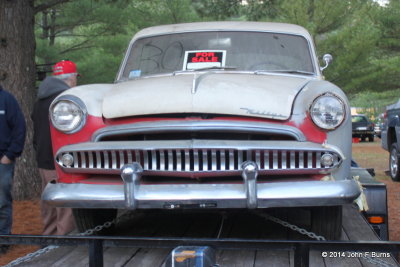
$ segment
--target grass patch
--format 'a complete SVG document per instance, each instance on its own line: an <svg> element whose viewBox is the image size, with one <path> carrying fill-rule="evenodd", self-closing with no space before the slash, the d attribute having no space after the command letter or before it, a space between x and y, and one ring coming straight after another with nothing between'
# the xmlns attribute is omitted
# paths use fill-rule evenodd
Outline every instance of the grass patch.
<svg viewBox="0 0 400 267"><path fill-rule="evenodd" d="M389 153L381 148L380 139L378 139L374 142L367 142L353 143L352 148L352 155L353 159L357 162L360 167L369 168L374 168L376 174L375 178L379 180L387 180L391 178L385 174L385 171L388 170Z"/></svg>

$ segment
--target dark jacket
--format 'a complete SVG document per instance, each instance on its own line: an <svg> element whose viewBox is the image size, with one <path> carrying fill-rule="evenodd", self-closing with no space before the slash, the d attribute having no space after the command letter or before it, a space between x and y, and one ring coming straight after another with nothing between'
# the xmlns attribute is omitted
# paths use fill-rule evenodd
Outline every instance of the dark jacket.
<svg viewBox="0 0 400 267"><path fill-rule="evenodd" d="M17 101L13 95L6 91L0 86L0 158L5 155L11 160L15 160L16 157L20 156L23 150L25 140L26 128L25 119L23 114Z"/></svg>
<svg viewBox="0 0 400 267"><path fill-rule="evenodd" d="M33 144L36 154L36 159L38 167L44 169L55 170L54 161L50 131L49 108L52 102L60 93L69 88L69 86L62 80L52 77L48 77L39 85L38 96L35 103L31 117L34 124Z"/></svg>

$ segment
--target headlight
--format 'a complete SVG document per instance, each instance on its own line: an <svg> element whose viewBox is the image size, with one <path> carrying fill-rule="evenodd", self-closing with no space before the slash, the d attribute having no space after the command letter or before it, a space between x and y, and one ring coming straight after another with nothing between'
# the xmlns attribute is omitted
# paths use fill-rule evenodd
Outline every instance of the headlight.
<svg viewBox="0 0 400 267"><path fill-rule="evenodd" d="M78 98L74 96L70 95L63 95L51 104L49 112L51 121L54 127L59 130L66 133L74 133L78 131L85 125L86 121L87 113L86 108L83 102Z"/></svg>
<svg viewBox="0 0 400 267"><path fill-rule="evenodd" d="M331 94L325 94L316 98L313 102L311 106L310 111L311 117L314 123L319 127L323 129L331 130L337 128L343 121L345 117L345 106L343 100L336 96Z"/></svg>

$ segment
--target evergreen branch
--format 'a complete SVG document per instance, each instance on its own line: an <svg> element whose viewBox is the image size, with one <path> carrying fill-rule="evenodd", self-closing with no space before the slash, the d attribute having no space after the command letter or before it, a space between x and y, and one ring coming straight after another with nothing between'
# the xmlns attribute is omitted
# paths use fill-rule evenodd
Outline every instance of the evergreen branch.
<svg viewBox="0 0 400 267"><path fill-rule="evenodd" d="M89 49L97 46L93 45L90 45L84 46L85 42L86 44L88 40L85 41L79 44L73 46L62 51L60 51L60 54L65 54L70 52L73 51L84 49Z"/></svg>
<svg viewBox="0 0 400 267"><path fill-rule="evenodd" d="M64 54L69 52L78 50L89 49L97 47L98 46L92 45L88 46L82 47L72 47L60 52L60 54Z"/></svg>
<svg viewBox="0 0 400 267"><path fill-rule="evenodd" d="M53 7L54 6L71 1L69 0L51 0L47 2L34 7L34 13L36 14L40 12Z"/></svg>

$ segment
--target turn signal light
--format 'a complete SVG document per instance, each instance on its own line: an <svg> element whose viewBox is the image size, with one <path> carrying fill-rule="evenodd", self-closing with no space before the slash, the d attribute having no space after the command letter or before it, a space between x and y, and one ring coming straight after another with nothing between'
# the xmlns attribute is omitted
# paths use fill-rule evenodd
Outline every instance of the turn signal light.
<svg viewBox="0 0 400 267"><path fill-rule="evenodd" d="M369 218L368 216L368 221L373 224L381 224L385 222L383 221L385 221L383 217L379 216L370 216Z"/></svg>

